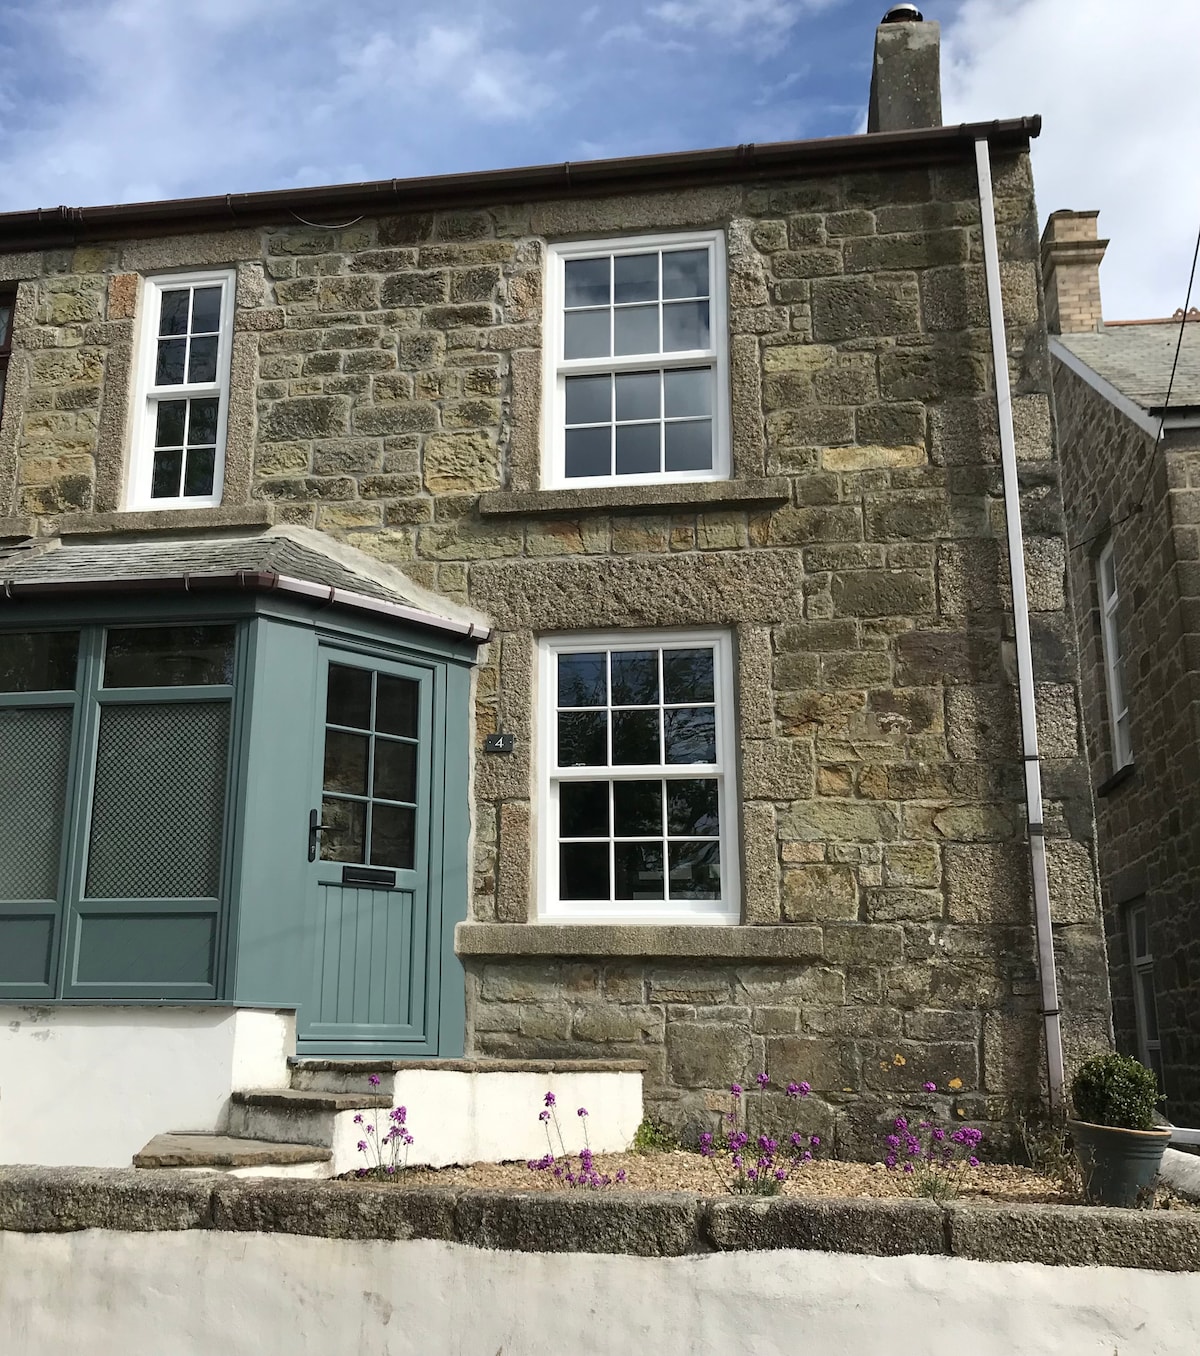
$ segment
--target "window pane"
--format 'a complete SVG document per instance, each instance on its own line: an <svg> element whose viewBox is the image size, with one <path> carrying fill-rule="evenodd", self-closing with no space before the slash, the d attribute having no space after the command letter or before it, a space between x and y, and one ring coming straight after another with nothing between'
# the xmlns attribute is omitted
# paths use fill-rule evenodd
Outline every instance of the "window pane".
<svg viewBox="0 0 1200 1356"><path fill-rule="evenodd" d="M1150 1042L1158 1042L1159 1034L1153 973L1149 967L1138 972L1138 980L1141 990L1143 1014L1146 1026L1145 1039Z"/></svg>
<svg viewBox="0 0 1200 1356"><path fill-rule="evenodd" d="M184 427L188 401L182 400L170 400L158 402L157 412L155 446L160 448L181 447L184 442Z"/></svg>
<svg viewBox="0 0 1200 1356"><path fill-rule="evenodd" d="M70 691L75 688L79 635L77 631L62 632L0 632L0 692Z"/></svg>
<svg viewBox="0 0 1200 1356"><path fill-rule="evenodd" d="M182 384L184 379L184 366L186 351L186 339L160 341L158 347L155 380L156 386L175 385Z"/></svg>
<svg viewBox="0 0 1200 1356"><path fill-rule="evenodd" d="M667 471L706 470L713 468L711 420L700 420L676 423L666 423L665 428L665 466Z"/></svg>
<svg viewBox="0 0 1200 1356"><path fill-rule="evenodd" d="M382 733L416 738L418 733L418 718L419 684L412 680L379 674L377 678L376 715L375 728Z"/></svg>
<svg viewBox="0 0 1200 1356"><path fill-rule="evenodd" d="M661 843L615 843L615 870L616 898L625 901L660 900L664 898L663 853Z"/></svg>
<svg viewBox="0 0 1200 1356"><path fill-rule="evenodd" d="M565 477L570 478L611 475L612 469L612 436L611 427L568 429L565 435Z"/></svg>
<svg viewBox="0 0 1200 1356"><path fill-rule="evenodd" d="M373 787L373 795L390 800L416 802L417 762L417 745L382 739L376 739Z"/></svg>
<svg viewBox="0 0 1200 1356"><path fill-rule="evenodd" d="M617 781L613 782L614 834L619 837L662 835L662 782L655 781Z"/></svg>
<svg viewBox="0 0 1200 1356"><path fill-rule="evenodd" d="M370 861L372 865L388 866L409 870L413 869L415 857L415 812L413 808L375 804L372 811L371 844Z"/></svg>
<svg viewBox="0 0 1200 1356"><path fill-rule="evenodd" d="M189 360L188 380L193 383L212 382L216 377L218 340L216 336L192 339Z"/></svg>
<svg viewBox="0 0 1200 1356"><path fill-rule="evenodd" d="M197 288L193 294L191 333L196 334L214 333L219 330L220 318L221 296L222 289L218 286Z"/></svg>
<svg viewBox="0 0 1200 1356"><path fill-rule="evenodd" d="M655 650L640 651L614 651L611 656L613 693L612 704L617 706L634 705L650 705L659 703L659 674L658 670L659 652Z"/></svg>
<svg viewBox="0 0 1200 1356"><path fill-rule="evenodd" d="M616 420L623 421L658 419L660 415L660 372L622 374L616 377Z"/></svg>
<svg viewBox="0 0 1200 1356"><path fill-rule="evenodd" d="M157 451L154 455L151 488L151 498L179 498L183 465L183 450L172 451Z"/></svg>
<svg viewBox="0 0 1200 1356"><path fill-rule="evenodd" d="M708 349L710 345L709 332L709 303L705 301L691 302L677 302L665 305L663 309L663 351L667 352Z"/></svg>
<svg viewBox="0 0 1200 1356"><path fill-rule="evenodd" d="M611 419L612 378L606 374L601 376L569 377L565 379L566 411L566 421L567 425L606 423Z"/></svg>
<svg viewBox="0 0 1200 1356"><path fill-rule="evenodd" d="M570 312L565 316L564 359L582 359L608 356L610 352L610 312L606 310Z"/></svg>
<svg viewBox="0 0 1200 1356"><path fill-rule="evenodd" d="M609 782L563 782L559 789L559 834L565 838L607 838L609 831Z"/></svg>
<svg viewBox="0 0 1200 1356"><path fill-rule="evenodd" d="M13 303L8 298L0 299L0 347L4 346L8 338L10 326L13 315Z"/></svg>
<svg viewBox="0 0 1200 1356"><path fill-rule="evenodd" d="M233 669L235 628L231 626L174 626L145 628L110 628L107 634L103 685L108 688L208 685L233 683Z"/></svg>
<svg viewBox="0 0 1200 1356"><path fill-rule="evenodd" d="M192 446L205 446L215 444L217 440L219 402L217 398L206 398L189 401L190 407L188 433L188 444Z"/></svg>
<svg viewBox="0 0 1200 1356"><path fill-rule="evenodd" d="M718 842L672 843L668 845L669 860L670 898L675 899L720 899L720 851Z"/></svg>
<svg viewBox="0 0 1200 1356"><path fill-rule="evenodd" d="M352 734L336 730L328 730L326 734L324 762L323 787L328 791L365 796L367 791L367 775L369 744L369 736Z"/></svg>
<svg viewBox="0 0 1200 1356"><path fill-rule="evenodd" d="M619 255L614 258L614 302L621 303L648 301L657 301L659 293L659 257L657 252L631 255Z"/></svg>
<svg viewBox="0 0 1200 1356"><path fill-rule="evenodd" d="M566 707L590 707L607 705L607 656L605 652L564 654L558 657L558 705Z"/></svg>
<svg viewBox="0 0 1200 1356"><path fill-rule="evenodd" d="M565 303L567 307L606 306L610 301L609 285L611 261L609 256L600 258L567 260L564 267L565 277Z"/></svg>
<svg viewBox="0 0 1200 1356"><path fill-rule="evenodd" d="M610 895L609 844L565 843L560 845L560 866L559 897L563 900L608 900Z"/></svg>
<svg viewBox="0 0 1200 1356"><path fill-rule="evenodd" d="M188 453L183 488L183 497L209 496L213 492L215 477L215 448L194 448Z"/></svg>
<svg viewBox="0 0 1200 1356"><path fill-rule="evenodd" d="M665 299L709 297L709 249L681 251L668 251L663 253L663 295Z"/></svg>
<svg viewBox="0 0 1200 1356"><path fill-rule="evenodd" d="M712 372L707 368L699 368L665 372L665 413L668 418L695 416L706 416L711 414Z"/></svg>
<svg viewBox="0 0 1200 1356"><path fill-rule="evenodd" d="M614 711L612 715L613 723L613 741L612 760L614 765L626 766L635 765L657 765L660 760L659 737L660 712L656 709L649 711Z"/></svg>
<svg viewBox="0 0 1200 1356"><path fill-rule="evenodd" d="M663 650L664 688L664 700L668 703L701 702L714 700L714 654L711 648Z"/></svg>
<svg viewBox="0 0 1200 1356"><path fill-rule="evenodd" d="M326 715L327 723L361 729L370 729L371 693L371 675L369 671L338 664L329 664Z"/></svg>
<svg viewBox="0 0 1200 1356"><path fill-rule="evenodd" d="M614 352L618 355L653 353L659 352L659 325L657 304L617 310L614 314Z"/></svg>
<svg viewBox="0 0 1200 1356"><path fill-rule="evenodd" d="M1135 957L1141 957L1149 955L1148 938L1145 907L1141 907L1135 910L1132 915L1133 921L1134 947Z"/></svg>
<svg viewBox="0 0 1200 1356"><path fill-rule="evenodd" d="M607 764L607 717L605 711L595 712L561 712L558 719L558 766L563 767L586 766L602 766Z"/></svg>
<svg viewBox="0 0 1200 1356"><path fill-rule="evenodd" d="M616 475L637 475L658 473L661 469L661 425L657 423L649 424L618 425L616 429Z"/></svg>
<svg viewBox="0 0 1200 1356"><path fill-rule="evenodd" d="M161 294L161 301L159 335L164 336L174 336L187 334L190 290L185 288L165 291Z"/></svg>
<svg viewBox="0 0 1200 1356"><path fill-rule="evenodd" d="M715 739L715 712L713 708L679 708L665 712L665 761L669 764L716 763Z"/></svg>
<svg viewBox="0 0 1200 1356"><path fill-rule="evenodd" d="M366 803L324 797L322 803L322 823L325 827L321 835L320 858L326 861L361 863L365 861L366 815Z"/></svg>
<svg viewBox="0 0 1200 1356"><path fill-rule="evenodd" d="M719 833L718 799L717 783L715 779L667 781L667 831L670 836L696 835L715 836Z"/></svg>

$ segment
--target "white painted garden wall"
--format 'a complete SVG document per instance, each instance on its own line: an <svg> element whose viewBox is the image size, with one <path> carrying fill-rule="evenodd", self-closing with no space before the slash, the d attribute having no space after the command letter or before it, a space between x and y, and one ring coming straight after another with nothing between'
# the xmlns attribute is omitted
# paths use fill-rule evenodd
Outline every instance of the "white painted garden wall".
<svg viewBox="0 0 1200 1356"><path fill-rule="evenodd" d="M134 1154L155 1135L167 1131L202 1133L222 1130L232 1090L287 1087L287 1057L294 1052L294 1013L277 1011L195 1006L58 1006L0 1005L0 1163L128 1167Z"/></svg>
<svg viewBox="0 0 1200 1356"><path fill-rule="evenodd" d="M352 1242L293 1236L197 1231L137 1234L92 1231L70 1234L0 1233L0 1329L5 1356L51 1356L74 1351L93 1356L436 1356L719 1356L875 1356L903 1350L935 1356L1194 1356L1200 1331L1200 1276L1128 1270L988 1263L941 1257L879 1258L790 1251L722 1254L674 1259L489 1252L444 1242Z"/></svg>

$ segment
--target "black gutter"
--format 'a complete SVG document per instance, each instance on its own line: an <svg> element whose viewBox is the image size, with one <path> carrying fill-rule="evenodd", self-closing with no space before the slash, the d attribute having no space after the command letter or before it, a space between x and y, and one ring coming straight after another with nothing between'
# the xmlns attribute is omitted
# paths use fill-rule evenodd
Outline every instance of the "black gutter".
<svg viewBox="0 0 1200 1356"><path fill-rule="evenodd" d="M100 240L265 225L302 217L341 221L343 217L465 208L504 202L692 187L791 174L830 174L843 171L888 170L973 159L975 141L986 138L994 150L1024 151L1041 130L1041 116L990 122L736 147L426 177L90 207L58 207L0 214L0 250L47 249Z"/></svg>

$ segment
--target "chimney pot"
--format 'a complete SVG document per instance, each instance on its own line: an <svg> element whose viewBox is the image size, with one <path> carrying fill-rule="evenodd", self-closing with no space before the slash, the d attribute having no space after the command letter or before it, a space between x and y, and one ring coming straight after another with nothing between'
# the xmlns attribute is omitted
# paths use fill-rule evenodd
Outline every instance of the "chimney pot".
<svg viewBox="0 0 1200 1356"><path fill-rule="evenodd" d="M893 132L940 126L942 122L940 76L940 26L935 22L925 22L921 13L913 4L898 4L888 10L876 30L868 118L868 132Z"/></svg>

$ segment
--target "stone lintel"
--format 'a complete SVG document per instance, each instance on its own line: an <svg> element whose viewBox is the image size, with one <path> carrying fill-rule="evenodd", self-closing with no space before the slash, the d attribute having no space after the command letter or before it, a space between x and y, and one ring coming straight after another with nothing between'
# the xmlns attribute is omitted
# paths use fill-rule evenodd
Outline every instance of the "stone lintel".
<svg viewBox="0 0 1200 1356"><path fill-rule="evenodd" d="M104 536L129 533L202 531L273 525L272 505L262 503L236 506L220 506L184 509L65 514L41 519L42 536ZM1 529L5 520L0 520Z"/></svg>
<svg viewBox="0 0 1200 1356"><path fill-rule="evenodd" d="M568 517L584 513L617 512L623 513L656 512L680 508L693 508L698 511L780 505L790 501L790 485L785 477L774 477L690 483L594 487L523 492L498 491L483 495L478 503L481 517L538 516Z"/></svg>
<svg viewBox="0 0 1200 1356"><path fill-rule="evenodd" d="M959 1203L946 1206L923 1200L803 1198L739 1200L682 1193L498 1192L440 1188L396 1188L392 1184L215 1177L162 1171L16 1167L0 1169L0 1229L21 1233L49 1233L99 1229L130 1233L189 1230L291 1234L349 1240L442 1240L491 1250L668 1256L783 1249L873 1256L942 1255L986 1262L1030 1262L1051 1266L1105 1266L1182 1273L1200 1270L1200 1217L1198 1213L1040 1205Z"/></svg>
<svg viewBox="0 0 1200 1356"><path fill-rule="evenodd" d="M629 956L653 958L744 959L759 962L782 962L811 961L823 955L821 928L813 926L733 926L694 924L499 924L466 922L457 924L455 942L459 956Z"/></svg>

